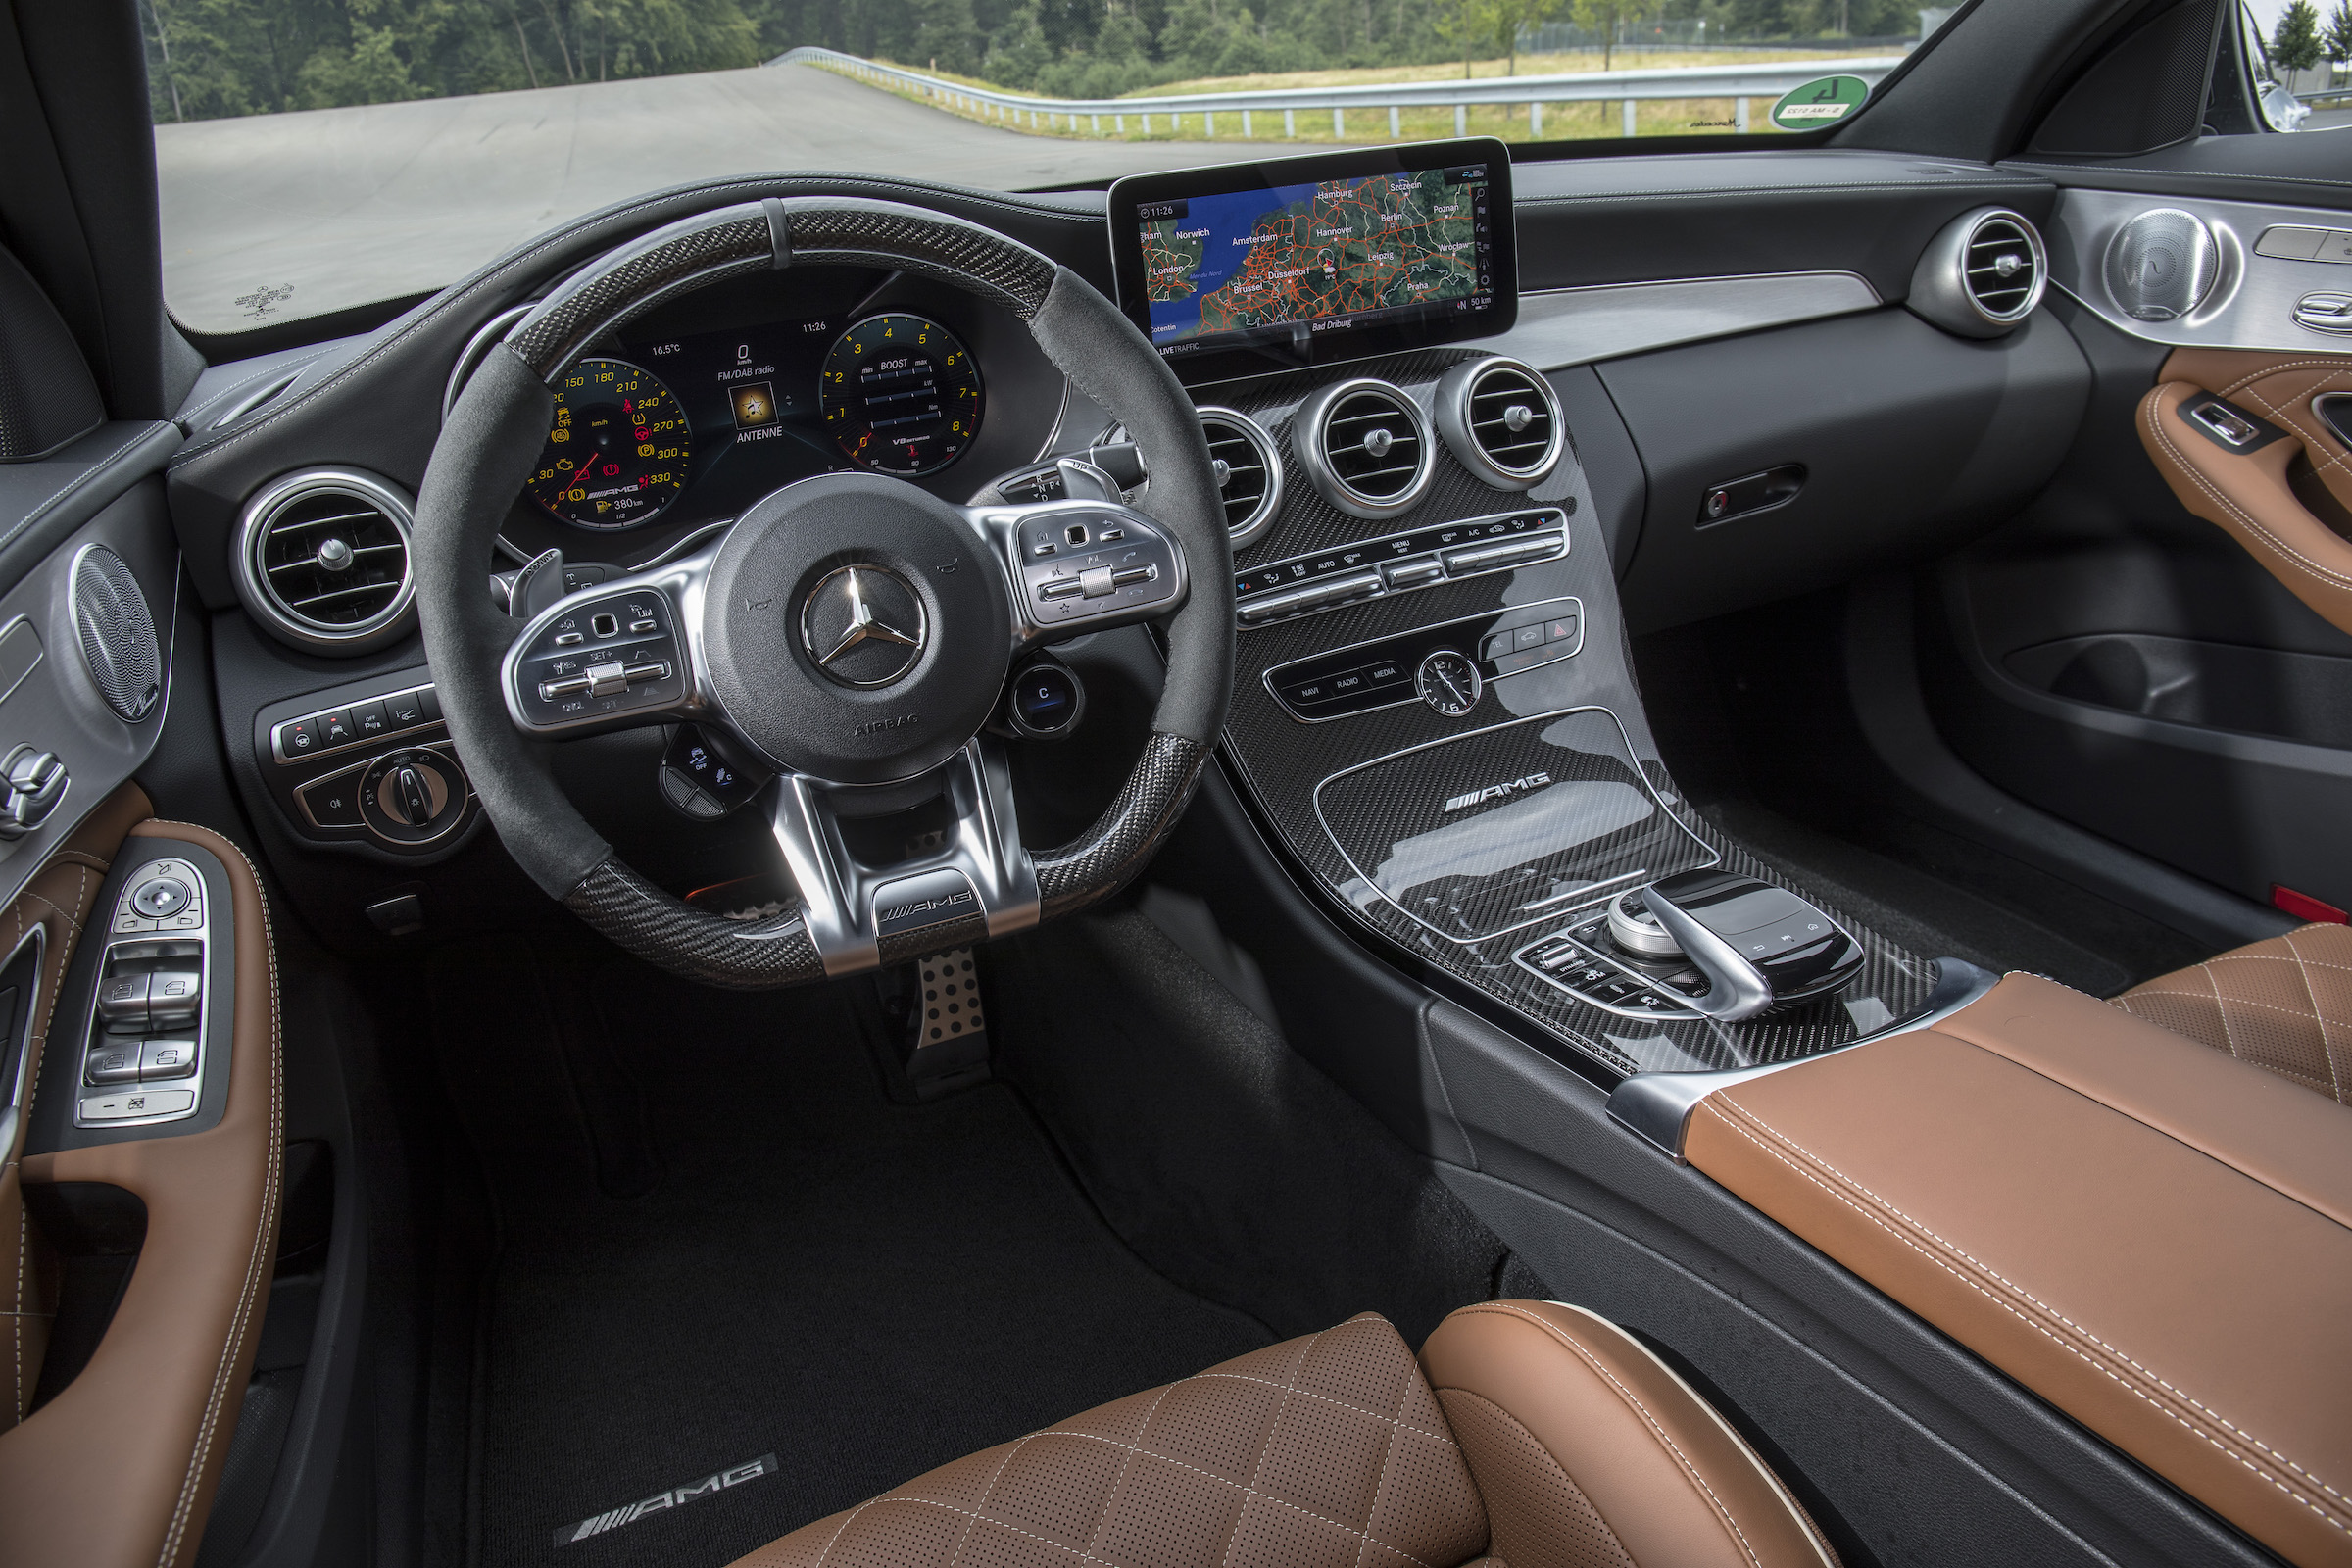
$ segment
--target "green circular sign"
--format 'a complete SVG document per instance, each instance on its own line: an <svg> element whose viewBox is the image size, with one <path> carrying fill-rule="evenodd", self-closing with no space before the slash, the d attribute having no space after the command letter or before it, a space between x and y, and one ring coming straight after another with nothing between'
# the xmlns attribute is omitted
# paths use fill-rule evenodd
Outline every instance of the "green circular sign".
<svg viewBox="0 0 2352 1568"><path fill-rule="evenodd" d="M1849 118L1862 104L1870 92L1870 84L1856 75L1831 75L1803 84L1781 98L1771 110L1771 120L1779 128L1795 131L1818 129Z"/></svg>

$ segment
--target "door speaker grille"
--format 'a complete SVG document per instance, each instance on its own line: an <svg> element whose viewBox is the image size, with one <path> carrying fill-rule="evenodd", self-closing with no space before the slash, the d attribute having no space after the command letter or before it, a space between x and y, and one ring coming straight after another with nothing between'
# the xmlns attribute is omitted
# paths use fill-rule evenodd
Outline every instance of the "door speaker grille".
<svg viewBox="0 0 2352 1568"><path fill-rule="evenodd" d="M136 723L150 712L161 698L161 652L152 616L136 579L120 556L101 544L85 548L73 573L76 629L85 662L106 703L123 721Z"/></svg>

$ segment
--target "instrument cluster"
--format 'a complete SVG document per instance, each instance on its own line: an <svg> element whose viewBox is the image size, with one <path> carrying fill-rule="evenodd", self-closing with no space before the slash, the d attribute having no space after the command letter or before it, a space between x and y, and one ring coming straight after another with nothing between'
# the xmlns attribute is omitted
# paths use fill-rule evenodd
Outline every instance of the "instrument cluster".
<svg viewBox="0 0 2352 1568"><path fill-rule="evenodd" d="M904 310L877 310L844 322L829 315L638 338L577 361L555 387L554 422L525 493L544 513L571 526L605 533L638 529L664 516L692 489L706 514L737 511L780 484L815 473L855 468L913 479L935 474L956 462L978 439L984 406L983 378L971 351L956 333L930 317Z"/></svg>

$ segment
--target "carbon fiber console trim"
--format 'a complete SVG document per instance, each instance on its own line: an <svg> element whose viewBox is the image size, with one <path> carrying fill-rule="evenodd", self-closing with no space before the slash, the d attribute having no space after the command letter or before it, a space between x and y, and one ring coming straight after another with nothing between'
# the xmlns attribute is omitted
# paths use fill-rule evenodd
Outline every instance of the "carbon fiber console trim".
<svg viewBox="0 0 2352 1568"><path fill-rule="evenodd" d="M1572 457L1527 493L1527 504L1566 511L1573 548L1555 559L1266 625L1242 639L1224 743L1233 775L1285 847L1337 909L1368 935L1491 997L1611 1074L1724 1069L1786 1060L1836 1048L1918 1008L1934 983L1934 963L1897 947L1808 890L1797 889L1864 943L1865 966L1840 993L1804 1010L1726 1026L1701 1018L1629 1018L1589 1004L1513 962L1513 955L1607 897L1614 887L1563 898L1556 920L1508 921L1508 931L1449 936L1367 889L1382 867L1361 824L1334 824L1358 847L1359 873L1316 813L1317 786L1373 760L1484 730L1579 709L1606 709L1622 727L1628 757L1662 813L1730 870L1776 882L1781 878L1713 829L1687 802L1661 760L1644 716L1623 634L1616 591L1582 467ZM1282 708L1263 678L1268 669L1442 622L1490 615L1572 595L1582 600L1589 627L1576 657L1487 684L1476 705L1458 717L1446 717L1419 701L1306 724ZM1295 487L1281 522L1236 560L1238 569L1493 512L1495 493L1445 452L1426 500L1404 518L1383 525L1348 517L1303 487ZM1289 462L1288 413L1311 389L1314 378L1294 374L1203 388L1202 395L1251 416L1275 433ZM1423 401L1461 352L1435 350L1349 368L1391 380ZM1502 765L1500 776L1443 783L1433 811L1458 791L1521 784L1528 772ZM1531 874L1552 875L1564 868L1530 858Z"/></svg>

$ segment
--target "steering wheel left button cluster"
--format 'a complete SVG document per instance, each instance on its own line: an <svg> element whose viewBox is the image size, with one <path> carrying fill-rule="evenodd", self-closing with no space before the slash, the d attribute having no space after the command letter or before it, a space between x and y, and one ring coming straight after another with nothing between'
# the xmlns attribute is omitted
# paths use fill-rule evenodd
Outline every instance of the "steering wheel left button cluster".
<svg viewBox="0 0 2352 1568"><path fill-rule="evenodd" d="M686 668L675 611L666 593L642 586L617 593L563 602L509 657L511 697L528 726L543 732L638 718L648 711L679 706L687 694Z"/></svg>
<svg viewBox="0 0 2352 1568"><path fill-rule="evenodd" d="M164 858L137 869L120 895L109 927L110 942L100 965L91 1029L83 1054L75 1118L76 1125L139 1125L193 1116L202 1096L204 1004L207 990L208 914L202 874L188 861Z"/></svg>

